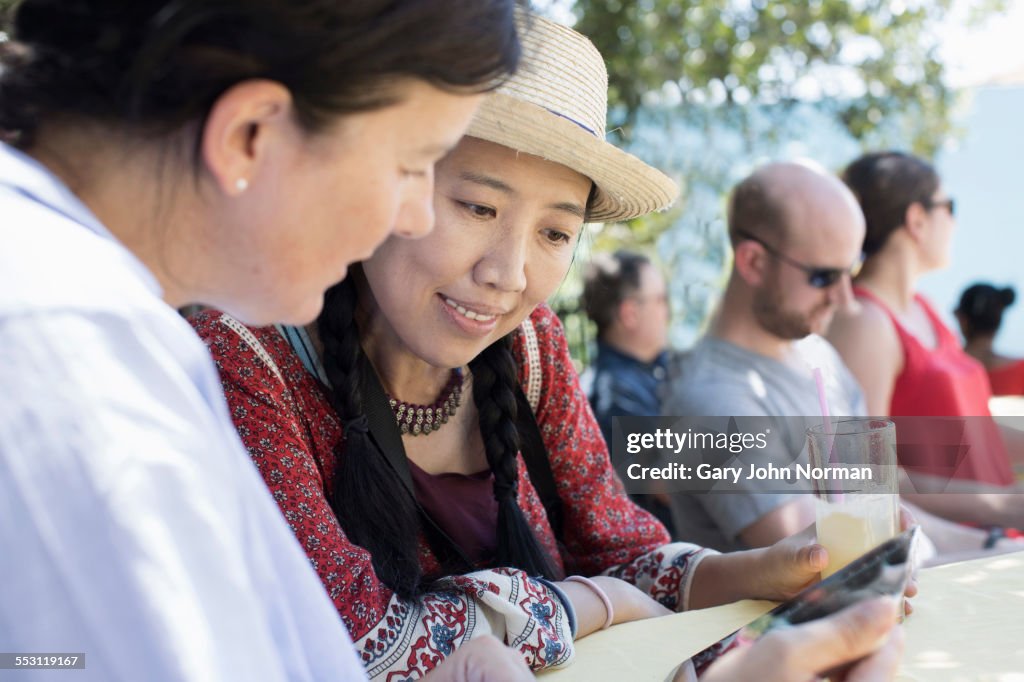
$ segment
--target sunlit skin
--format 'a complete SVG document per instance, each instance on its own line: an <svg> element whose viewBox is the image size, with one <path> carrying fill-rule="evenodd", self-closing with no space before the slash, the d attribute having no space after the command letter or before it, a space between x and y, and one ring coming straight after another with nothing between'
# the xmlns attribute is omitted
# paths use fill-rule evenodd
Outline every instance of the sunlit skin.
<svg viewBox="0 0 1024 682"><path fill-rule="evenodd" d="M474 113L480 98L451 94L417 81L402 86L400 103L387 108L348 116L331 130L310 136L295 128L273 156L250 181L250 188L230 206L225 220L245 226L245 238L216 227L204 234L210 249L218 252L226 277L217 282L218 288L234 288L230 295L244 299L265 321L307 321L319 314L323 292L346 276L349 264L367 258L392 233L405 238L423 236L433 228L433 166L456 143Z"/></svg>
<svg viewBox="0 0 1024 682"><path fill-rule="evenodd" d="M831 286L821 289L810 286L807 281L807 275L777 260L771 267L764 286L754 293L755 306L754 311L763 327L780 338L797 340L812 334L823 334L827 329L836 311L852 300L851 279L846 275ZM814 267L849 269L856 259L860 247L853 247L854 256L842 266L827 263L839 260L833 257ZM814 263L801 258L801 262ZM811 249L798 249L804 251Z"/></svg>
<svg viewBox="0 0 1024 682"><path fill-rule="evenodd" d="M837 309L850 303L852 296L850 276L846 275L827 288L816 288L810 285L807 273L765 251L764 266L764 282L754 291L754 312L763 327L782 339L797 340L812 334L824 334ZM811 267L849 270L859 259L863 230L858 208L834 201L830 206L817 206L809 200L800 210L801 215L790 225L785 238L777 248L792 260Z"/></svg>
<svg viewBox="0 0 1024 682"><path fill-rule="evenodd" d="M406 401L429 403L434 399L452 367L464 366L491 344L510 332L557 288L568 270L582 227L592 181L569 168L489 142L467 137L437 166L435 199L436 229L426 238L414 241L390 238L363 267L370 291L363 297L368 325L363 343L387 386Z"/></svg>
<svg viewBox="0 0 1024 682"><path fill-rule="evenodd" d="M763 245L752 239L739 239L735 245L734 268L719 312L711 326L711 333L757 353L782 360L792 353L791 342L813 333L824 333L837 310L847 307L852 298L850 275L846 273L830 286L818 289L810 284L807 272L771 252ZM865 228L863 217L855 199L839 180L820 171L794 163L769 165L758 170L760 181L786 211L784 229L766 229L758 225L740 226L745 230L756 231L756 236L787 259L813 268L832 268L848 271L858 261Z"/></svg>
<svg viewBox="0 0 1024 682"><path fill-rule="evenodd" d="M433 227L433 164L459 141L482 97L446 92L416 80L395 84L396 105L344 116L313 133L299 127L290 91L274 81L250 80L231 87L213 105L201 132L198 165L186 154L176 154L171 147L192 148L195 132L188 130L166 140L141 142L80 126L42 128L38 144L28 151L60 176L95 215L153 274L170 306L201 302L224 310L252 325L280 322L307 323L319 313L324 291L346 275L348 264L368 257L389 234L420 237ZM132 188L132 201L124 201L125 186Z"/></svg>
<svg viewBox="0 0 1024 682"><path fill-rule="evenodd" d="M944 203L950 198L947 193L941 186L932 198L933 207L926 211L928 219L928 235L923 241L928 252L927 269L942 269L950 265L952 246L952 237L956 224L955 218Z"/></svg>

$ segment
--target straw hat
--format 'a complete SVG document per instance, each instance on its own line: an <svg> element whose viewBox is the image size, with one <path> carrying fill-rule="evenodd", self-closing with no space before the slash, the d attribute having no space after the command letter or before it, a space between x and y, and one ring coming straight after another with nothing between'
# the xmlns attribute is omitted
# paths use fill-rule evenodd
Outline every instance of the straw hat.
<svg viewBox="0 0 1024 682"><path fill-rule="evenodd" d="M496 143L564 165L590 178L597 189L590 220L600 222L626 220L668 207L679 193L675 183L662 173L605 141L608 79L603 58L591 42L578 32L533 14L521 34L523 58L515 75L486 97L468 131L468 135Z"/></svg>

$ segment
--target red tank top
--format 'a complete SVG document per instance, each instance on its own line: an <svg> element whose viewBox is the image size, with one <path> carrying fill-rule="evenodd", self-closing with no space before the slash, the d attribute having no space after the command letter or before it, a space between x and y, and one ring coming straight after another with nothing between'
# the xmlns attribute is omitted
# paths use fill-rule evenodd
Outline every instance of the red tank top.
<svg viewBox="0 0 1024 682"><path fill-rule="evenodd" d="M988 370L993 395L1024 395L1024 360L1019 360L1010 364Z"/></svg>
<svg viewBox="0 0 1024 682"><path fill-rule="evenodd" d="M863 288L854 287L856 297L871 301L887 313L899 337L904 356L903 369L895 381L889 412L897 423L898 455L901 464L909 469L934 475L979 481L999 485L1011 485L1014 479L1005 445L989 410L988 401L992 394L986 371L980 362L965 353L954 334L943 323L923 295L915 294L915 300L925 312L935 333L937 344L933 349L927 348L903 326L890 309L875 295ZM932 420L903 419L899 417L971 417L967 419Z"/></svg>

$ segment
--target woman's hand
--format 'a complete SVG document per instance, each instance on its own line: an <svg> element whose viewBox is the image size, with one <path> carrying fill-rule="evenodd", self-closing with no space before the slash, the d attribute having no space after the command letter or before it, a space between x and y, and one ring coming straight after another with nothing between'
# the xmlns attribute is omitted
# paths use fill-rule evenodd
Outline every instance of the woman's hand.
<svg viewBox="0 0 1024 682"><path fill-rule="evenodd" d="M631 584L620 579L604 576L596 576L590 579L601 588L610 600L613 608L613 624L669 615L671 611ZM577 617L577 639L587 635L601 628L607 617L607 612L603 603L590 587L577 582L559 582L558 587L570 598Z"/></svg>
<svg viewBox="0 0 1024 682"><path fill-rule="evenodd" d="M828 554L823 547L813 542L805 531L778 542L771 547L709 556L704 558L695 571L689 594L689 609L706 608L745 599L761 599L781 601L793 596L820 578L820 572L828 563Z"/></svg>
<svg viewBox="0 0 1024 682"><path fill-rule="evenodd" d="M877 682L895 677L903 649L903 631L896 625L897 603L889 597L858 603L826 618L790 628L773 631L752 644L727 653L712 665L701 678L701 682L720 682L755 679L761 682L800 682L826 675L831 679L849 682ZM851 668L836 670L855 661Z"/></svg>
<svg viewBox="0 0 1024 682"><path fill-rule="evenodd" d="M535 680L522 655L491 635L485 635L466 642L426 676L425 680L432 682L527 682Z"/></svg>
<svg viewBox="0 0 1024 682"><path fill-rule="evenodd" d="M804 532L784 539L769 547L752 551L760 554L752 558L757 566L750 576L747 587L750 591L749 598L783 601L794 596L807 587L820 579L820 573L828 564L828 553L825 548L807 537Z"/></svg>
<svg viewBox="0 0 1024 682"><path fill-rule="evenodd" d="M782 540L767 548L706 557L697 568L691 587L689 602L691 609L720 605L744 599L787 600L820 579L820 572L828 565L828 554L825 548L815 542L812 525L806 530ZM916 581L911 580L904 595L911 598L917 594ZM906 601L906 613L913 611Z"/></svg>
<svg viewBox="0 0 1024 682"><path fill-rule="evenodd" d="M819 572L828 565L828 554L824 547L815 543L806 531L785 539L763 550L755 550L765 553L757 559L760 567L753 575L761 580L753 580L750 588L753 592L752 597L777 601L783 601L792 597L819 579ZM901 526L904 530L914 523L913 515L907 509L901 509ZM906 597L914 597L918 590L916 581L912 577L904 593ZM913 611L910 603L905 600L905 613L909 614Z"/></svg>

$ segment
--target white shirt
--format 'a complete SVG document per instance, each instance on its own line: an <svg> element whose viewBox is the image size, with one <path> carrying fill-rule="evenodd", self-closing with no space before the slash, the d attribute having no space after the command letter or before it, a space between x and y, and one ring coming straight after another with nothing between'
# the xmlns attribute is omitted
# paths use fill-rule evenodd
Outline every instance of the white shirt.
<svg viewBox="0 0 1024 682"><path fill-rule="evenodd" d="M200 339L162 298L158 282L56 177L30 158L0 143L0 653L85 653L85 671L0 671L2 679L110 680L364 680L365 674L337 612L246 453L232 425L214 367Z"/></svg>

